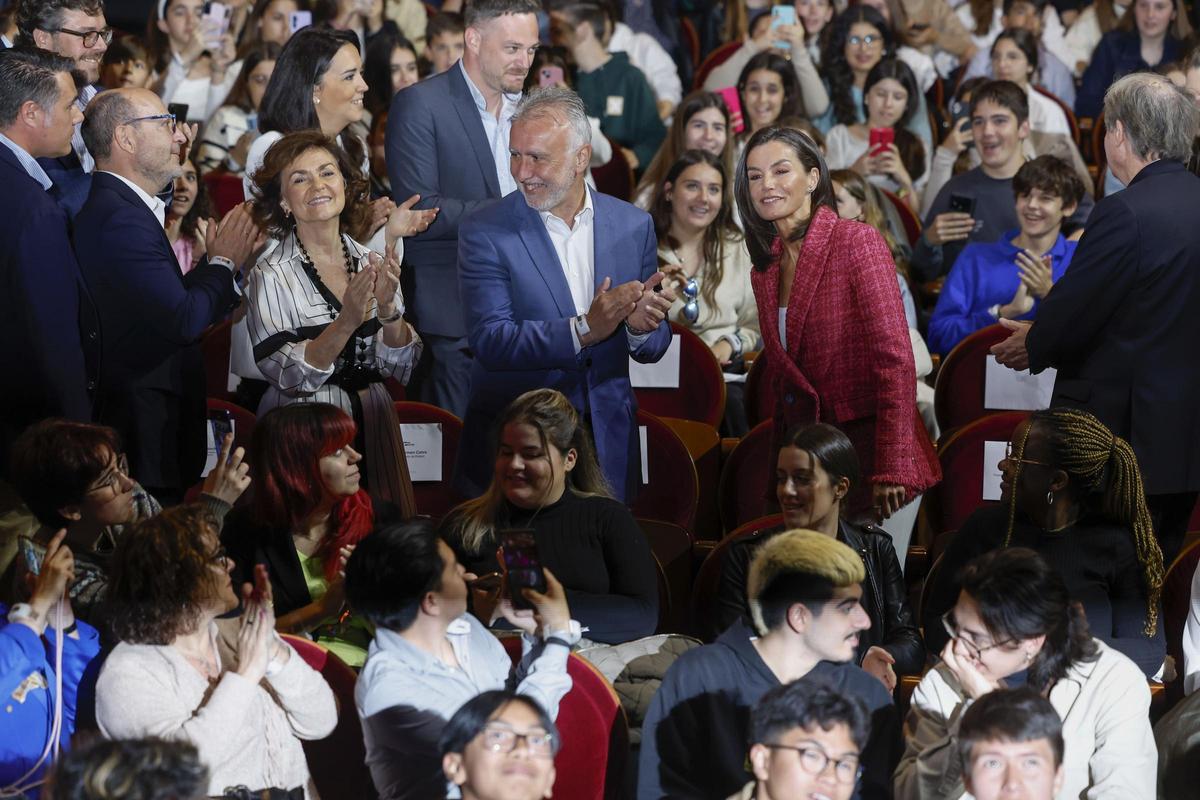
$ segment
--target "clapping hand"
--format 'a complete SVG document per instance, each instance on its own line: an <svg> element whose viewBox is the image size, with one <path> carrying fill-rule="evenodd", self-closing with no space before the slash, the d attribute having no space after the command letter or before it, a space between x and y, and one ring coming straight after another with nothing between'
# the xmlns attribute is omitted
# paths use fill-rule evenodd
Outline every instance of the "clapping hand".
<svg viewBox="0 0 1200 800"><path fill-rule="evenodd" d="M413 206L420 200L420 194L415 194L398 206L394 206L388 217L386 233L389 249L397 238L412 236L425 231L435 219L440 209L436 207L422 210L413 210Z"/></svg>
<svg viewBox="0 0 1200 800"><path fill-rule="evenodd" d="M1000 317L1004 319L1014 319L1028 313L1032 310L1034 302L1024 281L1020 281L1013 297L1010 302L1002 306L999 310Z"/></svg>
<svg viewBox="0 0 1200 800"><path fill-rule="evenodd" d="M253 585L247 583L242 586L243 609L237 643L238 663L237 673L256 684L265 677L270 660L286 661L290 654L290 648L280 643L274 631L275 619L273 604L273 595L266 566L259 563L255 568Z"/></svg>
<svg viewBox="0 0 1200 800"><path fill-rule="evenodd" d="M1026 345L1026 337L1033 323L1021 322L1001 318L999 324L1012 332L1007 339L993 346L990 350L1000 364L1019 371L1029 369L1029 357Z"/></svg>
<svg viewBox="0 0 1200 800"><path fill-rule="evenodd" d="M373 252L369 256L371 267L376 270L376 276L373 293L377 303L379 316L384 318L392 316L396 310L396 293L399 286L401 274L401 266L394 252L389 250L386 259Z"/></svg>
<svg viewBox="0 0 1200 800"><path fill-rule="evenodd" d="M661 287L661 292L654 289L660 286L665 276L664 272L658 271L651 276L642 286L641 296L636 302L634 310L626 317L625 322L635 333L647 333L653 331L667 316L676 296L671 288Z"/></svg>
<svg viewBox="0 0 1200 800"><path fill-rule="evenodd" d="M1028 289L1028 293L1039 300L1044 299L1052 287L1053 283L1052 270L1047 257L1043 258L1029 250L1025 249L1018 252L1016 257L1021 283ZM1030 301L1030 310L1033 305Z"/></svg>
<svg viewBox="0 0 1200 800"><path fill-rule="evenodd" d="M251 482L249 475L249 464L244 461L245 452L243 447L233 448L234 437L233 433L227 433L223 438L215 466L205 479L202 486L202 492L225 502L232 506L244 492Z"/></svg>
<svg viewBox="0 0 1200 800"><path fill-rule="evenodd" d="M639 281L631 281L613 288L611 278L606 276L594 297L586 316L590 332L586 341L580 341L585 346L608 338L620 323L636 311L638 302L643 292L643 284Z"/></svg>
<svg viewBox="0 0 1200 800"><path fill-rule="evenodd" d="M250 211L250 203L240 203L229 211L218 225L211 219L206 231L206 251L210 257L226 257L238 268L243 267L253 253L263 245L263 237Z"/></svg>
<svg viewBox="0 0 1200 800"><path fill-rule="evenodd" d="M374 295L377 272L374 266L367 265L351 278L342 298L342 308L338 318L344 316L356 328L364 321L370 301Z"/></svg>

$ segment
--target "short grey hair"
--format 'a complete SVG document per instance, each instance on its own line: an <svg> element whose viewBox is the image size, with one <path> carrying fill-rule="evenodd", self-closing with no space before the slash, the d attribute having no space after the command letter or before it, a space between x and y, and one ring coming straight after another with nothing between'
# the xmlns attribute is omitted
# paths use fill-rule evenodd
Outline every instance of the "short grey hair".
<svg viewBox="0 0 1200 800"><path fill-rule="evenodd" d="M97 94L90 102L85 110L85 118L80 130L87 150L97 162L108 159L111 155L116 128L138 115L134 105L122 90L109 90Z"/></svg>
<svg viewBox="0 0 1200 800"><path fill-rule="evenodd" d="M1190 157L1194 140L1200 130L1200 111L1189 94L1165 77L1150 72L1140 72L1125 76L1111 85L1104 98L1104 117L1107 126L1111 128L1120 121L1134 153L1143 160L1166 159L1186 162Z"/></svg>
<svg viewBox="0 0 1200 800"><path fill-rule="evenodd" d="M512 118L512 124L525 120L550 116L552 111L557 111L563 115L571 129L572 151L577 150L584 145L590 143L592 132L585 105L580 97L574 90L559 86L534 89L523 96Z"/></svg>
<svg viewBox="0 0 1200 800"><path fill-rule="evenodd" d="M468 0L464 9L464 26L477 28L488 22L501 16L517 14L532 14L536 16L542 9L541 4L534 0Z"/></svg>

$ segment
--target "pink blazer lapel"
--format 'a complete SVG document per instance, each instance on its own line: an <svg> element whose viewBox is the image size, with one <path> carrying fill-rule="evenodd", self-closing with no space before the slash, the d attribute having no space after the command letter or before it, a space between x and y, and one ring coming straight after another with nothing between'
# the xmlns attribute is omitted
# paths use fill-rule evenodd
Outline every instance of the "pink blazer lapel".
<svg viewBox="0 0 1200 800"><path fill-rule="evenodd" d="M792 363L800 363L804 339L803 333L812 302L825 271L829 254L829 244L838 219L837 214L823 205L816 212L805 235L792 284L791 294L787 301L788 315L786 324L787 336L787 351Z"/></svg>

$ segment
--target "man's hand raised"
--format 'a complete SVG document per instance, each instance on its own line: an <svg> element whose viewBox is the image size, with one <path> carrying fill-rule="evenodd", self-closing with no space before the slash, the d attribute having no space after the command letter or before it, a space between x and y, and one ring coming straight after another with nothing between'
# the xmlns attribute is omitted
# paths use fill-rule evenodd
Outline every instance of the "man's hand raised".
<svg viewBox="0 0 1200 800"><path fill-rule="evenodd" d="M665 274L660 271L655 273L641 286L642 291L634 310L625 320L634 333L647 333L653 331L668 315L670 308L676 297L674 291L667 287L662 287L660 291L654 291L663 281Z"/></svg>
<svg viewBox="0 0 1200 800"><path fill-rule="evenodd" d="M608 338L624 320L636 311L644 287L640 281L631 281L613 288L611 278L606 277L598 290L586 315L589 333L580 340L581 345L587 346Z"/></svg>

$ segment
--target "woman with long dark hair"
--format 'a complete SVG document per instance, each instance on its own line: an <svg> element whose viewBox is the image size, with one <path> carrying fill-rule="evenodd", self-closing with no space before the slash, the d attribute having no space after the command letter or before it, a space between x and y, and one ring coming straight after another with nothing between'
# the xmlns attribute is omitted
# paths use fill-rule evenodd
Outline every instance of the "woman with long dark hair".
<svg viewBox="0 0 1200 800"><path fill-rule="evenodd" d="M189 272L206 252L206 235L209 219L214 215L205 184L200 178L193 158L189 157L182 166L182 172L174 181L174 190L171 204L167 208L164 228L183 274Z"/></svg>
<svg viewBox="0 0 1200 800"><path fill-rule="evenodd" d="M258 135L258 112L268 84L281 51L281 46L273 42L261 42L244 51L241 70L226 99L225 104L218 108L204 128L199 148L197 166L202 174L218 168L223 168L230 174L242 176L250 145Z"/></svg>
<svg viewBox="0 0 1200 800"><path fill-rule="evenodd" d="M915 690L905 727L905 752L894 776L895 800L959 797L963 794L956 721L970 703L999 688L1025 685L1048 698L1062 719L1065 748L1061 797L1122 798L1154 798L1159 759L1149 721L1150 691L1141 671L1124 655L1092 637L1082 606L1072 601L1062 577L1035 552L1021 547L987 553L971 562L963 572L957 603L940 621L950 639L941 652L941 662L927 673Z"/></svg>
<svg viewBox="0 0 1200 800"><path fill-rule="evenodd" d="M393 97L399 91L418 82L420 78L418 68L418 54L414 45L401 35L384 34L371 38L366 48L363 73L368 87L364 102L372 118L388 111Z"/></svg>
<svg viewBox="0 0 1200 800"><path fill-rule="evenodd" d="M725 166L726 174L732 174L734 132L731 128L729 112L721 96L713 92L697 91L685 97L675 111L669 131L658 151L644 173L635 193L635 204L649 211L653 194L662 184L667 173L686 150L704 150L720 159Z"/></svg>
<svg viewBox="0 0 1200 800"><path fill-rule="evenodd" d="M847 497L848 517L856 521L873 511L877 520L886 519L937 482L941 471L915 405L913 353L891 256L879 232L863 223L839 219L828 168L810 137L787 128L773 127L759 131L750 138L738 169L736 194L753 266L752 281L758 305L778 448L782 434L798 423L827 422L843 430L855 445L866 477Z"/></svg>

